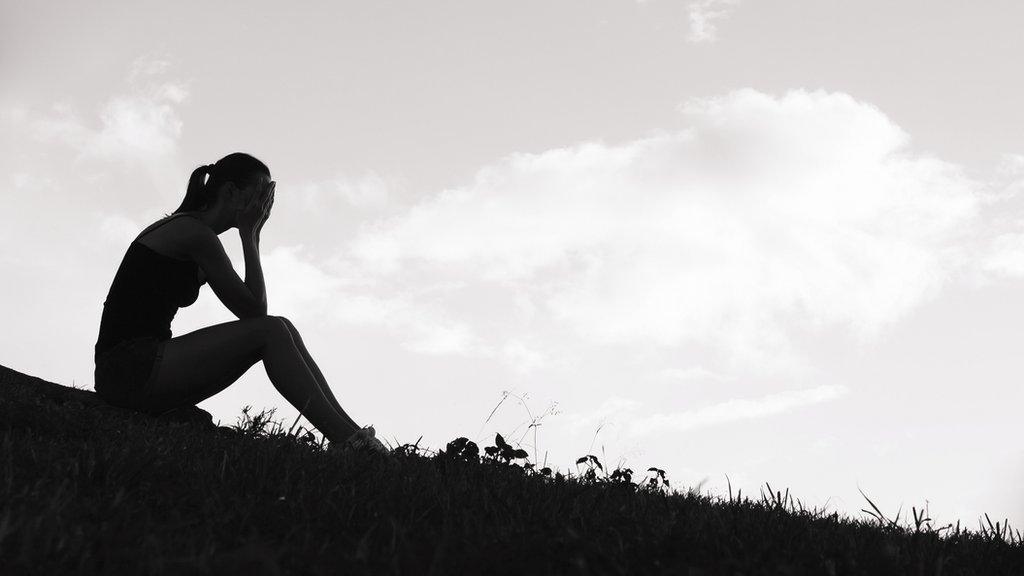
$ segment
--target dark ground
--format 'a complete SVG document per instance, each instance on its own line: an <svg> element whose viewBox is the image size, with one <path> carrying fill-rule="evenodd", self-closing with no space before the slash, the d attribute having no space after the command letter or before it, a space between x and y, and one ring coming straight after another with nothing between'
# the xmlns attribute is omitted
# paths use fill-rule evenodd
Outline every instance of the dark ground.
<svg viewBox="0 0 1024 576"><path fill-rule="evenodd" d="M853 520L809 509L782 493L722 500L670 489L656 472L604 471L594 459L582 463L583 475L542 474L529 468L523 453L498 441L485 449L457 440L437 454L407 444L388 460L364 453L328 453L309 436L269 423L265 412L252 417L246 409L236 426L218 427L199 409L155 418L106 405L92 392L59 386L0 366L0 574L487 574L866 574L1024 574L1024 548L1017 533L1000 524L980 533L923 522L919 528L878 521Z"/></svg>

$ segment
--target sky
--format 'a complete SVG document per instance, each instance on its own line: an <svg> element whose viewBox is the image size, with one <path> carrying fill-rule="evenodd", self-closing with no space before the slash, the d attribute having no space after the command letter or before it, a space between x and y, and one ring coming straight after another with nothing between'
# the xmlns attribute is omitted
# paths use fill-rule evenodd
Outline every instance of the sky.
<svg viewBox="0 0 1024 576"><path fill-rule="evenodd" d="M973 528L984 513L1022 525L1024 456L1014 439L1022 401L1020 343L1024 334L1024 84L1012 55L1021 51L1019 2L777 0L626 0L240 3L0 1L0 318L0 364L61 384L92 388L93 351L104 300L124 251L140 230L178 207L192 169L239 150L266 161L277 184L275 206L260 243L270 312L291 318L341 403L359 424L373 424L380 438L438 449L459 435L489 446L496 432L522 445L539 464L574 472L576 457L595 453L608 467L663 468L674 486L725 496L729 485L755 497L766 483L831 512L866 518L863 491L888 515L926 505L937 526L958 520ZM227 390L199 404L224 425L236 423L244 405L271 410L289 425L297 415L257 365ZM177 312L173 335L235 319L205 285L196 304ZM245 274L237 232L220 235L241 276Z"/></svg>

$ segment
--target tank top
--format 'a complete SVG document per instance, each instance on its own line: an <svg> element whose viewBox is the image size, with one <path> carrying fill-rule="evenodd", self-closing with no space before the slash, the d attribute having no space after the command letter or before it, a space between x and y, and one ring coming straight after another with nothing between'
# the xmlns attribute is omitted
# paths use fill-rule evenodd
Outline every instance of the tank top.
<svg viewBox="0 0 1024 576"><path fill-rule="evenodd" d="M131 242L118 268L103 306L98 338L95 347L95 356L99 355L124 340L148 336L156 337L159 341L171 339L170 325L179 307L186 307L196 302L201 284L198 278L198 266L194 261L177 259L159 253L136 240ZM157 228L179 216L188 216L183 213L179 213L153 227ZM146 229L140 237L150 231Z"/></svg>

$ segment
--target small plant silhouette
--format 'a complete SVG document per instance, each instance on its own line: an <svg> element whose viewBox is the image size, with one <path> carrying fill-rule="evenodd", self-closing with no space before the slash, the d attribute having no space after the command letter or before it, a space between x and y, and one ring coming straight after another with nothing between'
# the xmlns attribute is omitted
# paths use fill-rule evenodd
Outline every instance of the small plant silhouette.
<svg viewBox="0 0 1024 576"><path fill-rule="evenodd" d="M628 468L616 468L609 477L609 483L614 486L620 486L629 488L631 490L635 490L638 486L632 482L632 478L633 470Z"/></svg>
<svg viewBox="0 0 1024 576"><path fill-rule="evenodd" d="M522 443L522 442L529 430L533 429L534 442L532 447L534 451L534 460L538 460L538 454L537 433L538 429L542 424L542 420L548 415L554 415L559 413L557 409L557 402L549 406L543 413L535 416L526 404L529 394L518 395L506 390L502 392L502 398L490 413L484 422L484 427L488 423L497 411L509 397L515 398L524 409L529 417L529 424L526 428L526 430L520 437L517 443ZM519 425L510 434L510 438L519 429Z"/></svg>
<svg viewBox="0 0 1024 576"><path fill-rule="evenodd" d="M982 523L979 517L980 534L988 539L1012 544L1021 541L1021 535L1019 529L1016 533L1016 539L1014 536L1014 531L1009 527L1008 520L1004 518L1001 528L998 520L993 527L989 514L985 513L985 519L988 524L987 529Z"/></svg>
<svg viewBox="0 0 1024 576"><path fill-rule="evenodd" d="M422 452L428 454L432 452L425 448L420 448L419 443L423 438L421 435L417 440L415 444L406 443L396 447L394 451L395 454L407 457L411 456L418 455ZM438 456L442 456L446 453L443 450L438 452Z"/></svg>
<svg viewBox="0 0 1024 576"><path fill-rule="evenodd" d="M588 455L581 457L576 461L576 465L585 464L589 467L582 476L583 480L587 482L593 482L597 481L597 477L596 470L600 470L604 472L603 466L595 455Z"/></svg>
<svg viewBox="0 0 1024 576"><path fill-rule="evenodd" d="M655 467L650 467L647 472L655 472L655 475L647 480L647 486L652 489L659 488L666 488L670 487L670 483L666 476L665 470ZM659 479L661 484L659 485Z"/></svg>
<svg viewBox="0 0 1024 576"><path fill-rule="evenodd" d="M773 491L770 486L766 481L766 486L768 490L767 496L761 489L762 502L769 508L774 510L785 511L788 509L795 509L792 498L787 487L785 494L780 491Z"/></svg>
<svg viewBox="0 0 1024 576"><path fill-rule="evenodd" d="M507 464L511 463L512 460L528 458L528 454L525 450L513 448L504 439L499 432L495 438L495 446L489 446L485 447L485 451L488 457L496 461L500 460ZM513 464L515 467L519 464Z"/></svg>
<svg viewBox="0 0 1024 576"><path fill-rule="evenodd" d="M451 441L446 445L446 449L440 452L439 456L444 458L475 463L479 463L479 452L478 445L463 436Z"/></svg>

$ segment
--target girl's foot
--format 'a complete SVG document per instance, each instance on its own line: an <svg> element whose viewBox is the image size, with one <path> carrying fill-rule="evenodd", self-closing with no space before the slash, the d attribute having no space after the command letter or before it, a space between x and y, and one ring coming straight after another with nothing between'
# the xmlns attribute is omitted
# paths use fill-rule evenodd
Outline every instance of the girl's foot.
<svg viewBox="0 0 1024 576"><path fill-rule="evenodd" d="M365 450L385 455L389 454L389 451L380 440L375 437L375 430L372 425L368 425L359 430L354 433L339 446L335 450L339 449L346 450ZM333 442L329 447L333 449L336 445Z"/></svg>

